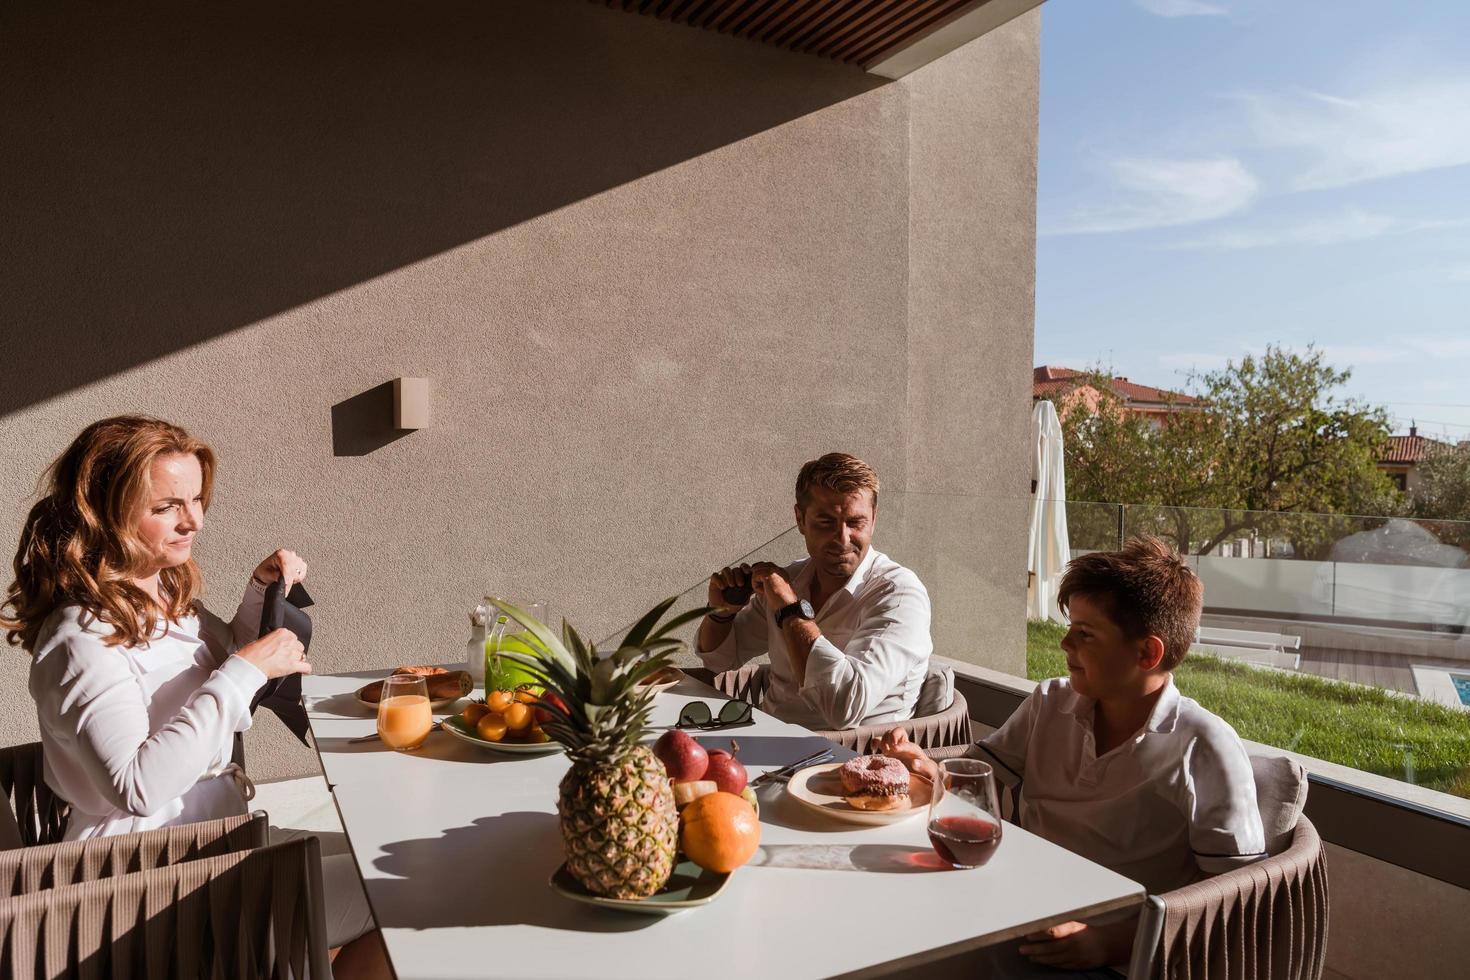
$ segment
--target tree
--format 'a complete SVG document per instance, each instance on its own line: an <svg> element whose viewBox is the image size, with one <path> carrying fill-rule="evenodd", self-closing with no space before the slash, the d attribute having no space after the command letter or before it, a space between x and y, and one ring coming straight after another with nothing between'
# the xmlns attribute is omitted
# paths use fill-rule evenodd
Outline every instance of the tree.
<svg viewBox="0 0 1470 980"><path fill-rule="evenodd" d="M1470 521L1470 443L1463 443L1457 447L1430 453L1418 466L1421 483L1416 495L1414 510L1417 515L1429 519Z"/></svg>
<svg viewBox="0 0 1470 980"><path fill-rule="evenodd" d="M1413 505L1414 515L1423 519L1419 522L1445 543L1470 550L1470 523L1449 523L1454 522L1470 522L1470 443L1461 443L1458 447L1433 452L1419 464L1420 483Z"/></svg>
<svg viewBox="0 0 1470 980"><path fill-rule="evenodd" d="M1248 355L1218 371L1191 376L1190 387L1198 402L1173 405L1158 428L1135 414L1126 412L1104 378L1094 373L1078 382L1100 391L1098 399L1063 399L1069 488L1078 499L1157 506L1151 517L1145 507L1136 527L1170 535L1181 549L1207 553L1226 539L1252 529L1291 539L1300 554L1321 552L1340 532L1316 518L1280 518L1279 514L1391 514L1403 511L1402 497L1375 463L1390 433L1385 411L1337 394L1351 374L1324 363L1322 352L1309 347L1303 355L1272 345L1260 356Z"/></svg>
<svg viewBox="0 0 1470 980"><path fill-rule="evenodd" d="M1058 407L1062 420L1069 496L1075 500L1131 504L1133 529L1171 536L1180 550L1187 552L1204 531L1198 524L1205 513L1195 509L1219 507L1211 475L1221 450L1218 419L1196 407L1171 400L1165 419L1159 424L1128 410L1103 373L1093 371L1074 382L1073 392L1087 392L1088 398L1063 396ZM1085 515L1084 539L1117 540L1118 513L1092 510Z"/></svg>

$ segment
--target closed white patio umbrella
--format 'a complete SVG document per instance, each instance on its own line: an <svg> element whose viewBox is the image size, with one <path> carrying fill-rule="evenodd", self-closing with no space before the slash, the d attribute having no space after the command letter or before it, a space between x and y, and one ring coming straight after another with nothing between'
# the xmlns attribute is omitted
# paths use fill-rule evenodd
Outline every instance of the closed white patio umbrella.
<svg viewBox="0 0 1470 980"><path fill-rule="evenodd" d="M1066 516L1064 458L1061 426L1052 402L1041 400L1034 405L1031 424L1034 487L1029 532L1027 617L1031 619L1066 621L1056 602L1057 590L1070 555Z"/></svg>

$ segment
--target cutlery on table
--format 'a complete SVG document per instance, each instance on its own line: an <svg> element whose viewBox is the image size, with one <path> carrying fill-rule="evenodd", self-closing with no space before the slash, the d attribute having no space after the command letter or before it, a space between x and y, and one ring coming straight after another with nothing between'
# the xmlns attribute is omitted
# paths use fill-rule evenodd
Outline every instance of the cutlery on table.
<svg viewBox="0 0 1470 980"><path fill-rule="evenodd" d="M787 765L760 775L751 780L749 785L755 786L767 781L786 781L798 770L812 764L824 761L832 756L833 748L825 748L812 753Z"/></svg>

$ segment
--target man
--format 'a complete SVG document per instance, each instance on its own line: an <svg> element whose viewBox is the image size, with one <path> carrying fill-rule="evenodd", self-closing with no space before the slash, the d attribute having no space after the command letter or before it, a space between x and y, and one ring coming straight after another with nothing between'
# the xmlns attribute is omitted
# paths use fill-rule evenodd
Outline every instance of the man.
<svg viewBox="0 0 1470 980"><path fill-rule="evenodd" d="M696 652L706 666L716 671L732 669L769 652L770 676L762 708L783 720L815 729L840 729L912 717L932 652L929 597L918 576L870 547L877 514L879 480L872 468L852 455L832 453L803 465L796 483L795 519L810 556L783 569L770 563L723 568L710 577L708 604L716 610L701 621ZM745 604L732 604L724 595L725 588L749 584L753 594Z"/></svg>

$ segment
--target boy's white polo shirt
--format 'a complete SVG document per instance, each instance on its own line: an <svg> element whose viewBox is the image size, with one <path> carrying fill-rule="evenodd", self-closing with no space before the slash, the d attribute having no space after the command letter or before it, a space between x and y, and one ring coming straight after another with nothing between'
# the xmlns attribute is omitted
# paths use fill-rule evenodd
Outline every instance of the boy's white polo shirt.
<svg viewBox="0 0 1470 980"><path fill-rule="evenodd" d="M1020 788L1020 826L1138 882L1156 894L1264 857L1264 837L1249 757L1231 725L1177 692L1171 675L1145 726L1135 737L1098 758L1092 725L1095 701L1075 693L1065 677L1043 681L1000 729L973 745L968 754L992 762L1005 785Z"/></svg>

